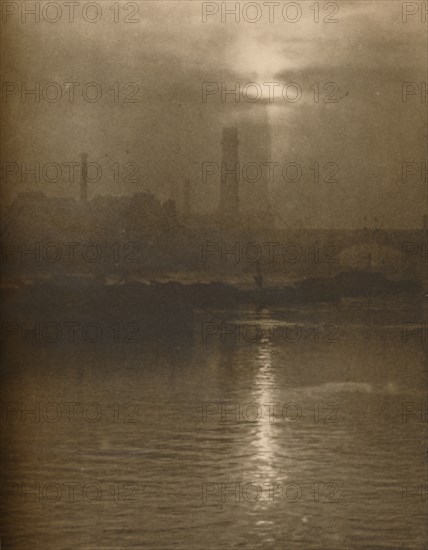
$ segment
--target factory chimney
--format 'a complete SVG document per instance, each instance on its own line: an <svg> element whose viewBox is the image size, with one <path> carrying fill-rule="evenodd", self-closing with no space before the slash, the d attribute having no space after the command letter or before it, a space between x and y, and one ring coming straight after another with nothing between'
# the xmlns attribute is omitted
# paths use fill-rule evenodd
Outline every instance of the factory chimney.
<svg viewBox="0 0 428 550"><path fill-rule="evenodd" d="M222 153L221 176L220 199L220 206L219 204L220 215L225 222L235 222L239 213L239 188L240 168L238 158L238 148L239 144L238 137L238 129L235 127L224 127L222 135Z"/></svg>
<svg viewBox="0 0 428 550"><path fill-rule="evenodd" d="M82 153L81 156L81 171L80 194L80 201L86 202L87 200L88 191L87 180L87 164L88 154L86 153Z"/></svg>

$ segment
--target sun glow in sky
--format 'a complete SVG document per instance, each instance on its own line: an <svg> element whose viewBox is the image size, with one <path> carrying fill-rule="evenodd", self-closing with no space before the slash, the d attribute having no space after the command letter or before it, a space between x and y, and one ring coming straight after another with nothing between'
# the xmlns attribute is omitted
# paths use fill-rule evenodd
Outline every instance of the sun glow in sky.
<svg viewBox="0 0 428 550"><path fill-rule="evenodd" d="M401 98L402 81L426 82L426 26L417 15L403 25L401 2L339 0L338 23L313 22L312 2L302 2L302 17L293 25L279 18L270 24L266 11L259 23L221 21L220 11L203 24L200 1L146 1L139 3L138 24L117 24L107 17L95 25L81 22L28 25L28 32L20 32L20 18L1 29L8 47L3 55L3 81L27 82L29 89L37 82L80 82L99 82L103 90L102 99L94 104L82 100L81 93L72 104L64 97L57 103L19 104L19 93L7 100L6 124L21 124L21 133L4 144L4 158L24 158L28 162L48 162L54 159L75 160L85 150L92 161L102 162L106 157L122 164L133 162L140 164L141 179L136 184L103 182L103 195L140 192L142 183L163 200L170 197L171 183L188 178L194 182L194 208L209 213L218 202L218 185L201 185L199 165L208 160L218 160L222 127L251 118L256 123L268 110L273 162L299 162L307 179L292 189L281 181L274 199L283 218L292 225L302 219L310 220L313 227L358 226L361 218L375 212L386 226L420 226L425 207L426 188L420 179L405 187L401 180L401 162L426 157L426 107L415 94L405 105ZM266 82L279 84L274 93L278 101L252 103L241 96L237 102L231 93L224 102L221 93L223 83L230 90L237 82L242 86L255 81L268 97ZM340 163L341 185L322 185L308 179L306 169L315 161ZM138 103L113 102L110 87L118 81L123 91L129 82L138 87ZM293 104L282 99L283 85L295 81L301 88L303 97ZM74 197L74 191L65 183L44 185L43 193ZM323 83L336 82L338 103L324 104ZM37 139L28 139L27 124L20 121L37 111ZM202 85L210 82L217 85L217 91L204 104L201 100ZM322 95L316 103L311 87L317 81ZM19 181L10 194L29 190ZM36 41L43 41L44 49L33 48ZM248 88L249 100L256 94ZM328 208L318 208L321 200ZM45 51L51 52L47 64Z"/></svg>
<svg viewBox="0 0 428 550"><path fill-rule="evenodd" d="M285 59L277 43L270 41L263 41L263 37L257 32L254 31L239 37L233 47L231 58L232 60L231 67L237 74L259 83L275 81L275 75L283 69Z"/></svg>

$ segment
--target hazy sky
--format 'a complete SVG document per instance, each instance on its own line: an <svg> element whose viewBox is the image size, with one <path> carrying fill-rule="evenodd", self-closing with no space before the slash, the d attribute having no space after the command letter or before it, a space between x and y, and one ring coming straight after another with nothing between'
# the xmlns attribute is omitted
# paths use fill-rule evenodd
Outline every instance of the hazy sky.
<svg viewBox="0 0 428 550"><path fill-rule="evenodd" d="M233 16L221 21L221 3L209 3L219 11L202 23L202 1L138 1L137 23L113 23L113 1L97 2L102 8L102 18L96 24L82 20L80 6L76 11L76 22L68 23L66 14L58 23L22 21L15 14L2 24L2 48L3 82L26 83L28 87L55 81L68 94L64 82L79 82L73 104L65 96L54 104L42 99L37 104L30 95L25 105L15 92L3 104L3 160L26 164L77 161L83 150L104 169L102 179L91 187L90 195L130 193L150 189L161 198L181 198L181 184L186 177L193 181L192 204L200 211L210 211L217 206L219 185L218 176L202 182L201 162L220 162L221 127L259 119L260 110L267 110L271 143L271 161L278 163L279 170L269 192L276 212L291 226L328 227L358 227L365 217L387 227L419 227L427 207L426 185L418 173L402 182L402 162L426 163L427 139L427 103L421 102L420 84L427 81L427 28L419 13L402 22L402 2L364 1L319 2L321 22L315 23L310 1L300 1L301 19L294 23L283 21L281 0L271 24L267 5L259 1L262 17L257 23L235 22ZM229 100L222 104L220 93L210 96L202 103L203 82L224 83L229 87L255 82L261 86L266 99L268 90L263 82L278 82L273 103ZM41 190L50 195L77 196L77 185L66 180L61 183L16 183L17 175L3 183L3 191ZM139 164L138 182L115 182L110 165L132 162ZM137 103L115 103L110 88L117 81L122 92L127 81L138 84ZM82 100L82 84L97 81L104 95L94 104ZM303 169L300 182L284 181L280 169L292 161ZM303 95L294 103L282 100L281 89L287 83L297 83ZM339 182L323 181L322 167L329 162L339 166ZM415 82L419 93L402 102L402 82ZM323 23L335 4L339 6L334 23ZM310 166L317 162L321 165L320 181L315 181ZM324 103L325 95L332 90L337 103ZM313 84L319 83L319 103L314 102ZM336 87L322 90L326 82L334 82ZM290 19L296 16L292 7L287 13ZM245 148L245 135L241 135L241 148ZM236 2L227 2L230 10Z"/></svg>

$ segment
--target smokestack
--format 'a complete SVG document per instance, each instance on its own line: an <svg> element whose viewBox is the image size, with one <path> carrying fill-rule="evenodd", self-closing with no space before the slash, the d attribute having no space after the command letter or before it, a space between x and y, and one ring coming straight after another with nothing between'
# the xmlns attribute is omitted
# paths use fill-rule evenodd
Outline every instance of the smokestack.
<svg viewBox="0 0 428 550"><path fill-rule="evenodd" d="M87 182L87 164L88 154L86 153L82 153L81 156L81 171L80 194L80 201L82 201L86 202L87 200L88 189Z"/></svg>
<svg viewBox="0 0 428 550"><path fill-rule="evenodd" d="M191 186L190 181L191 180L187 179L184 181L183 192L183 213L185 217L189 216L191 212L190 202Z"/></svg>
<svg viewBox="0 0 428 550"><path fill-rule="evenodd" d="M269 214L270 210L269 187L269 161L271 161L271 138L268 112L266 106L260 105L256 111L252 110L247 116L242 117L239 126L239 134L242 145L239 152L239 158L242 168L243 185L240 190L240 205L241 211L248 211L256 214L258 222L262 224L266 223L270 227L272 223L272 218Z"/></svg>
<svg viewBox="0 0 428 550"><path fill-rule="evenodd" d="M220 214L226 222L235 222L239 212L239 186L240 168L238 158L238 148L239 144L238 137L238 129L235 127L224 127L222 134L222 154L221 177L220 200Z"/></svg>

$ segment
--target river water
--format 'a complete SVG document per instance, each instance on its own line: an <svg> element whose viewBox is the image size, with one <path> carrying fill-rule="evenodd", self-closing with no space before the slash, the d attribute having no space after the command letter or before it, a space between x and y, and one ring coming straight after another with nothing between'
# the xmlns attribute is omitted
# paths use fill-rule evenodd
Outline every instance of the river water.
<svg viewBox="0 0 428 550"><path fill-rule="evenodd" d="M237 311L194 311L187 338L169 336L128 338L129 325L125 336L97 343L61 341L54 343L13 337L5 352L2 397L2 548L57 550L82 549L208 550L241 549L426 549L428 544L427 501L427 410L426 311L416 302L366 300L327 305L274 309L247 308Z"/></svg>

